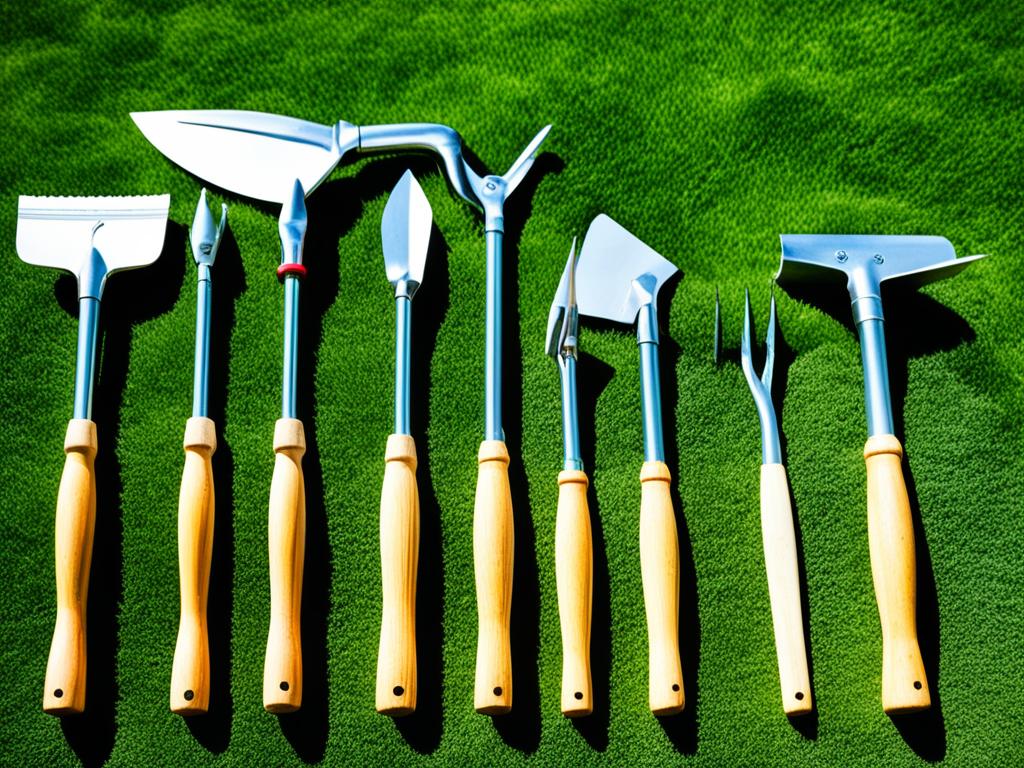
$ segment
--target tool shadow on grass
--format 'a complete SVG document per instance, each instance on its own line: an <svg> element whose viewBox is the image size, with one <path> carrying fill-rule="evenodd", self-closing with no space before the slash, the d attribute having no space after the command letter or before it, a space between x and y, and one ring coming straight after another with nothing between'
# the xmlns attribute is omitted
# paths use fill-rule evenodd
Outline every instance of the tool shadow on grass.
<svg viewBox="0 0 1024 768"><path fill-rule="evenodd" d="M906 445L904 408L908 387L908 365L910 359L953 349L974 339L974 331L965 320L950 309L921 292L899 287L882 285L885 316L887 361L895 436ZM934 572L913 476L905 456L903 467L914 527L917 580L917 611L918 637L930 689L932 706L921 712L891 716L893 723L908 746L921 758L930 762L940 761L946 756L947 742L939 685L940 621ZM818 307L843 324L856 336L846 294L841 291L817 292L792 286L786 289L793 297Z"/></svg>
<svg viewBox="0 0 1024 768"><path fill-rule="evenodd" d="M218 426L217 447L212 459L215 498L214 531L207 612L211 670L209 710L207 714L185 718L186 724L194 738L210 752L223 753L229 745L233 708L231 693L231 625L233 608L234 546L233 452L225 437L231 330L234 326L236 300L247 288L240 252L229 223L217 254L213 281L211 307L208 396L208 416Z"/></svg>
<svg viewBox="0 0 1024 768"><path fill-rule="evenodd" d="M518 268L520 239L526 222L530 216L536 191L547 175L560 173L565 165L559 155L544 151L537 158L530 172L506 204L502 273L503 303L502 323L504 348L502 354L503 409L506 445L510 456L509 478L514 517L513 595L511 609L511 639L513 704L510 714L493 717L494 727L504 742L515 749L531 754L540 746L541 720L537 651L539 639L540 599L535 535L530 507L527 480L522 460L523 401Z"/></svg>
<svg viewBox="0 0 1024 768"><path fill-rule="evenodd" d="M592 530L592 562L593 572L590 658L591 662L593 712L587 716L569 719L572 725L594 750L604 752L607 748L610 717L610 695L609 691L611 654L610 577L602 520L594 483L590 483L587 490L587 500ZM598 398L613 378L615 368L592 356L580 351L577 376L578 387L579 439L583 464L592 473L596 463L596 426L595 415Z"/></svg>
<svg viewBox="0 0 1024 768"><path fill-rule="evenodd" d="M355 176L325 183L306 200L309 224L304 247L304 261L309 267L309 278L304 281L299 323L302 333L298 362L298 417L313 428L307 430L307 449L303 458L306 504L306 534L301 622L303 663L303 703L298 712L279 715L280 728L300 759L309 763L320 762L325 754L329 725L329 696L327 632L333 570L325 504L323 475L315 418L320 406L313 382L322 335L322 319L339 295L339 249L345 249L341 241L362 215L362 202L388 193L407 168L422 176L435 171L437 164L424 157L401 157L376 161L363 167ZM437 735L435 742L440 738L440 699L437 695ZM278 206L260 206L276 218L280 212ZM435 530L434 554L440 554L439 532ZM435 618L440 626L440 607ZM428 651L427 662L433 662ZM427 536L432 535L428 523Z"/></svg>
<svg viewBox="0 0 1024 768"><path fill-rule="evenodd" d="M123 538L121 465L116 450L129 361L132 325L154 318L171 308L178 299L184 276L185 229L169 221L161 254L153 265L114 276L106 286L100 312L99 327L101 350L94 391L93 418L97 425L98 447L95 466L97 492L96 517L88 596L86 706L83 715L62 717L60 723L65 739L84 766L100 766L111 756L117 731L116 710L118 697L117 670L119 627L118 607L123 595ZM77 285L74 276L61 275L53 290L60 306L74 316L78 311Z"/></svg>
<svg viewBox="0 0 1024 768"><path fill-rule="evenodd" d="M410 394L411 408L411 433L416 443L419 469L417 473L420 510L419 560L417 576L416 609L417 626L423 628L416 633L417 679L417 708L411 715L394 719L395 726L407 743L420 754L432 754L440 744L443 722L442 699L444 582L439 564L443 562L439 504L432 480L428 435L431 360L440 328L448 309L450 297L449 246L435 223L432 228L423 282L417 293L415 329L412 347ZM399 179L397 174L389 182L393 185ZM414 171L420 179L424 174Z"/></svg>

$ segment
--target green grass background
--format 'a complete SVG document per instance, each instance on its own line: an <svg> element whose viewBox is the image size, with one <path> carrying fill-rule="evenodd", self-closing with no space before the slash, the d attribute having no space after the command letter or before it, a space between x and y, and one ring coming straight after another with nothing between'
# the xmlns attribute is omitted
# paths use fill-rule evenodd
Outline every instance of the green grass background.
<svg viewBox="0 0 1024 768"><path fill-rule="evenodd" d="M583 763L741 765L1012 765L1024 760L1022 535L1024 531L1024 353L1020 321L1024 195L1024 16L1020 3L482 3L230 3L37 1L4 14L1 56L0 245L6 278L0 298L0 416L4 425L1 658L6 703L0 729L4 764L210 765ZM219 426L217 527L211 594L214 682L211 714L189 722L168 713L168 685L177 624L176 506L191 388L196 271L184 244L200 184L165 160L134 128L129 110L233 107L360 124L429 120L454 125L486 166L501 173L543 124L555 125L530 180L509 204L506 282L506 418L516 502L514 715L491 721L471 708L476 626L471 540L476 453L483 426L484 242L480 217L449 193L432 159L364 160L341 167L311 198L302 338L301 415L307 427L308 538L304 603L305 709L281 719L261 709L262 664L268 621L266 514L280 386L281 313L276 212L229 195L230 233L216 265L212 409ZM782 426L802 545L817 714L792 725L781 712L758 515L759 435L755 409L736 359L744 285L763 320L781 232L927 233L947 236L960 253L992 256L915 297L888 297L890 364L917 520L922 638L935 705L929 714L891 721L880 709L880 635L868 558L862 449L865 433L859 350L847 317L777 292L786 356ZM659 723L647 710L646 640L637 548L641 441L636 343L625 331L583 328L581 412L595 535L594 665L597 712L579 724L559 714L560 651L553 554L561 444L557 369L542 352L547 308L571 241L599 211L609 213L685 271L662 317L666 429L678 496L683 563L681 628L689 712ZM74 284L16 259L17 194L135 194L171 192L171 226L159 265L111 279L103 309L105 339L97 391L100 495L91 590L88 715L61 721L41 713L41 690L54 613L53 511L72 396L76 320ZM373 712L380 592L377 518L384 443L391 428L393 303L381 262L379 224L388 189L410 164L421 178L440 233L415 310L415 415L423 508L419 614L421 706L414 718L398 723ZM711 365L713 293L721 285L729 364Z"/></svg>

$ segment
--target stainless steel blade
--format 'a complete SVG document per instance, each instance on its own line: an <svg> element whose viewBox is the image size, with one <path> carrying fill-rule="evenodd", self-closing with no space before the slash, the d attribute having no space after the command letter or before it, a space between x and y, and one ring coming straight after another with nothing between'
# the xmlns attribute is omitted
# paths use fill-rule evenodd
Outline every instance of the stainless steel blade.
<svg viewBox="0 0 1024 768"><path fill-rule="evenodd" d="M405 284L405 293L411 298L422 282L432 227L432 209L423 191L411 171L407 170L393 189L384 210L381 226L382 246L387 277L390 283L399 289Z"/></svg>

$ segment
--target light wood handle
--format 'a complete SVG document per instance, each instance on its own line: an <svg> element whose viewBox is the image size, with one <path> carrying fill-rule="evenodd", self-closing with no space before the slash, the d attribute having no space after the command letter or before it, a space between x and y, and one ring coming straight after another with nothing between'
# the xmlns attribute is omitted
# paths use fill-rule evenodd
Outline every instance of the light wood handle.
<svg viewBox="0 0 1024 768"><path fill-rule="evenodd" d="M789 716L811 713L813 706L804 635L795 528L785 467L781 464L765 464L761 468L760 503L764 553L784 712Z"/></svg>
<svg viewBox="0 0 1024 768"><path fill-rule="evenodd" d="M86 668L86 610L95 521L96 487L94 464L97 448L96 423L86 419L71 419L68 424L64 447L66 458L58 494L55 527L55 559L57 606L56 622L47 665L43 697L44 712L56 715L81 713L85 708Z"/></svg>
<svg viewBox="0 0 1024 768"><path fill-rule="evenodd" d="M513 513L508 473L509 457L504 441L491 441L481 443L478 458L479 463L474 515L474 564L478 614L478 642L476 660L474 703L477 712L492 715L509 713L512 702L512 688L510 628L514 540Z"/></svg>
<svg viewBox="0 0 1024 768"><path fill-rule="evenodd" d="M917 635L916 616L916 564L913 526L908 495L902 472L902 447L894 435L877 435L869 438L864 449L867 470L868 528L872 572L883 637L882 701L887 714L927 709L932 704Z"/></svg>
<svg viewBox="0 0 1024 768"><path fill-rule="evenodd" d="M584 472L577 470L565 470L558 475L559 492L556 522L556 579L563 654L561 705L562 713L569 717L586 716L593 710L590 652L592 605L593 558L591 525L587 500L588 478Z"/></svg>
<svg viewBox="0 0 1024 768"><path fill-rule="evenodd" d="M415 711L417 698L417 670L415 618L419 536L419 499L416 479L417 457L415 442L410 435L393 434L388 437L385 458L386 462L380 506L380 539L382 582L382 617L376 681L376 708L378 712L394 716L407 715Z"/></svg>
<svg viewBox="0 0 1024 768"><path fill-rule="evenodd" d="M681 712L685 704L679 645L679 551L677 529L670 493L671 476L667 466L658 460L643 463L641 474L640 551L641 569L649 642L649 706L654 715L666 715Z"/></svg>
<svg viewBox="0 0 1024 768"><path fill-rule="evenodd" d="M187 421L184 438L185 459L178 505L178 539L180 598L180 621L172 669L170 691L170 710L184 716L204 713L208 710L210 694L210 665L207 617L207 604L213 540L215 505L212 456L216 449L216 431L214 421L204 417L193 417Z"/></svg>
<svg viewBox="0 0 1024 768"><path fill-rule="evenodd" d="M264 671L264 706L267 711L278 713L292 712L300 708L302 697L302 668L300 622L305 534L305 497L301 460L306 448L302 422L296 419L281 418L276 422L274 438L275 462L270 494L268 534L271 596L271 616Z"/></svg>

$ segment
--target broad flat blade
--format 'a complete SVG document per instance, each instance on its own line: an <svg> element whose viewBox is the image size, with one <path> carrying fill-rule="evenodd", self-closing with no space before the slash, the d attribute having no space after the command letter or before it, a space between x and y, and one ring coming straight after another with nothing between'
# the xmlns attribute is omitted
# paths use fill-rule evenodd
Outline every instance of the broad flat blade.
<svg viewBox="0 0 1024 768"><path fill-rule="evenodd" d="M320 184L339 162L343 153L337 140L337 126L323 125L284 116L245 111L225 110L177 110L132 113L132 118L149 141L173 162L206 182L251 198L282 204L290 197L295 179L299 179L307 195Z"/></svg>
<svg viewBox="0 0 1024 768"><path fill-rule="evenodd" d="M28 264L65 269L79 277L94 247L101 255L108 275L119 270L145 266L155 261L163 248L169 204L169 194L148 196L104 197L48 197L20 196L16 245L19 257Z"/></svg>
<svg viewBox="0 0 1024 768"><path fill-rule="evenodd" d="M591 223L584 240L576 273L578 310L583 314L629 324L633 323L640 308L648 300L656 302L659 288L677 272L678 268L606 215L602 213ZM649 276L642 287L634 287L634 280L643 276Z"/></svg>
<svg viewBox="0 0 1024 768"><path fill-rule="evenodd" d="M958 259L952 245L946 238L934 236L848 235L830 235L781 235L782 259L775 279L784 285L788 282L833 282L847 283L850 276L859 271L867 272L879 282L893 280L915 287L954 275L983 256L977 255ZM859 287L850 281L851 290Z"/></svg>
<svg viewBox="0 0 1024 768"><path fill-rule="evenodd" d="M400 280L414 284L413 291L422 281L432 226L432 210L426 197L411 171L407 170L393 189L384 210L381 226L383 253L388 280L395 286Z"/></svg>

